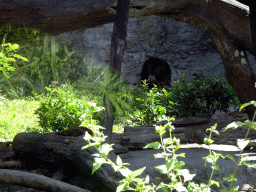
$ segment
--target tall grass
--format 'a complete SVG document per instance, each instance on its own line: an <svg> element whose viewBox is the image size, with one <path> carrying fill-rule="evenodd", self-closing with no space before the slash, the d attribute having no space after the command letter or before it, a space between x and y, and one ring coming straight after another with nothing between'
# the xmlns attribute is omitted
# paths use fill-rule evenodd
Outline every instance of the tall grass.
<svg viewBox="0 0 256 192"><path fill-rule="evenodd" d="M0 73L0 78L1 88L4 94L12 98L16 98L22 94L15 88L23 86L23 95L31 95L32 91L39 93L44 92L44 87L49 85L53 82L64 83L67 81L74 82L80 78L83 74L83 68L84 64L83 59L80 54L73 51L65 45L60 45L60 43L56 42L55 37L46 36L46 37L32 41L19 43L20 49L15 52L28 58L28 63L20 59L13 63L14 68L15 66L15 71L12 72L7 80L4 75Z"/></svg>

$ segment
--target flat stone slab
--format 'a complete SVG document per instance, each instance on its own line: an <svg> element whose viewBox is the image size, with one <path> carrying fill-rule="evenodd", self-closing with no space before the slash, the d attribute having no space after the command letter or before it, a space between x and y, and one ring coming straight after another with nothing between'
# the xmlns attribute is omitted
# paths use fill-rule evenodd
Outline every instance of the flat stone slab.
<svg viewBox="0 0 256 192"><path fill-rule="evenodd" d="M184 169L189 169L191 174L196 174L193 180L199 182L208 183L208 180L211 173L211 168L212 164L207 163L205 168L205 161L202 157L209 155L209 151L207 146L203 144L202 145L196 144L183 144L185 145L180 145L180 149L175 154L185 153L185 158L179 157L178 158L179 161L184 161L185 163ZM149 176L151 181L157 185L161 182L168 181L167 177L155 171L154 166L165 164L165 160L161 158L156 160L153 155L162 151L160 150L146 149L148 150L143 150L129 151L128 153L120 155L123 161L123 162L131 164L127 167L133 170L135 170L146 166L147 167L143 173L143 177ZM256 184L256 169L252 166L247 166L243 165L238 167L237 174L237 182L233 184L233 187L239 185L239 191L243 191L247 190L250 186ZM228 158L223 159L219 158L216 165L220 166L221 171L214 171L213 180L220 182L222 178L227 176L234 172L236 166L234 162ZM222 153L224 156L228 154L232 155L237 162L240 151L237 147L230 145L218 145L214 144L216 145L211 145L211 150L217 153ZM248 150L244 150L243 155L249 154L248 162L256 164L256 149L250 149ZM228 188L230 183L224 182L220 185L220 189L215 185L210 188L216 191L223 188L223 185Z"/></svg>

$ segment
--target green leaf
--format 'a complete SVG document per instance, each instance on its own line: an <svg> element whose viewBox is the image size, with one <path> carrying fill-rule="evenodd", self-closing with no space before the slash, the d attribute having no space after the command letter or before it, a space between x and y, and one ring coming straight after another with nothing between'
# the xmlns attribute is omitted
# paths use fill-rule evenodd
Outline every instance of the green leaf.
<svg viewBox="0 0 256 192"><path fill-rule="evenodd" d="M239 110L240 111L244 108L248 106L249 105L253 104L255 107L255 101L251 101L249 102L241 105L241 106Z"/></svg>
<svg viewBox="0 0 256 192"><path fill-rule="evenodd" d="M204 138L204 142L206 145L210 145L215 142L213 141L215 140L213 140L209 138Z"/></svg>
<svg viewBox="0 0 256 192"><path fill-rule="evenodd" d="M132 173L132 171L131 171L127 168L123 168L119 170L122 175L127 178L129 178L129 177Z"/></svg>
<svg viewBox="0 0 256 192"><path fill-rule="evenodd" d="M187 192L189 191L185 188L187 187L184 187L182 183L178 182L174 187L177 191Z"/></svg>
<svg viewBox="0 0 256 192"><path fill-rule="evenodd" d="M167 174L167 170L166 165L158 165L160 166L155 166L155 169L160 171L161 174Z"/></svg>
<svg viewBox="0 0 256 192"><path fill-rule="evenodd" d="M112 146L113 144L110 145L106 143L102 145L100 149L100 153L104 154L106 157L107 157L110 151L113 150Z"/></svg>
<svg viewBox="0 0 256 192"><path fill-rule="evenodd" d="M92 174L100 168L102 164L106 162L107 161L103 158L95 158L94 161L93 165Z"/></svg>
<svg viewBox="0 0 256 192"><path fill-rule="evenodd" d="M13 54L13 57L15 57L19 59L23 59L21 60L28 62L28 59L27 58L17 54Z"/></svg>
<svg viewBox="0 0 256 192"><path fill-rule="evenodd" d="M12 119L15 119L16 115L15 112L12 116Z"/></svg>
<svg viewBox="0 0 256 192"><path fill-rule="evenodd" d="M118 155L117 157L116 164L118 165L122 164L122 160Z"/></svg>
<svg viewBox="0 0 256 192"><path fill-rule="evenodd" d="M249 140L243 139L237 139L237 144L240 150L244 150L245 147L249 144Z"/></svg>
<svg viewBox="0 0 256 192"><path fill-rule="evenodd" d="M138 169L135 171L134 172L134 177L136 177L140 175L141 175L141 173L147 168L145 167Z"/></svg>
<svg viewBox="0 0 256 192"><path fill-rule="evenodd" d="M117 188L116 192L120 192L125 190L123 189L125 189L128 187L128 183L124 183L120 184Z"/></svg>
<svg viewBox="0 0 256 192"><path fill-rule="evenodd" d="M173 158L166 160L166 163L165 163L167 170L168 173L173 170L176 165L178 161L178 160L174 158Z"/></svg>
<svg viewBox="0 0 256 192"><path fill-rule="evenodd" d="M256 127L256 122L253 122L249 120L244 121L244 123L249 127L255 129Z"/></svg>
<svg viewBox="0 0 256 192"><path fill-rule="evenodd" d="M87 130L85 133L85 136L83 138L84 140L88 140L92 137L91 136L88 132Z"/></svg>
<svg viewBox="0 0 256 192"><path fill-rule="evenodd" d="M176 164L174 169L176 170L180 169L185 165L184 161L179 161L178 164Z"/></svg>
<svg viewBox="0 0 256 192"><path fill-rule="evenodd" d="M224 131L225 131L230 128L234 128L235 129L244 125L246 125L244 123L240 121L235 121L237 122L233 122L229 124L228 124Z"/></svg>
<svg viewBox="0 0 256 192"><path fill-rule="evenodd" d="M149 180L149 175L147 175L145 179L145 182L148 183L149 183L150 179Z"/></svg>
<svg viewBox="0 0 256 192"><path fill-rule="evenodd" d="M189 170L187 169L181 169L176 171L178 172L176 173L179 173L179 175L183 175L184 179L184 182L192 180L196 175L197 174L190 174Z"/></svg>
<svg viewBox="0 0 256 192"><path fill-rule="evenodd" d="M224 156L234 161L235 162L236 162L232 155L228 154Z"/></svg>
<svg viewBox="0 0 256 192"><path fill-rule="evenodd" d="M164 126L155 126L156 133L160 134L161 137L166 131Z"/></svg>
<svg viewBox="0 0 256 192"><path fill-rule="evenodd" d="M143 149L149 148L158 149L162 146L161 145L157 140L157 142L153 142L146 145Z"/></svg>

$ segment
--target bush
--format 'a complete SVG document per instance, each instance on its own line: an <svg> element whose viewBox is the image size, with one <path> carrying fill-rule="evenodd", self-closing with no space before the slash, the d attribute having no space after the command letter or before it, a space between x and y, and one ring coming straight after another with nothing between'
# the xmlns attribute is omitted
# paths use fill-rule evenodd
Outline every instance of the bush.
<svg viewBox="0 0 256 192"><path fill-rule="evenodd" d="M180 73L181 77L181 81L174 82L172 85L172 100L175 105L175 111L172 112L178 117L183 117L199 115L209 117L213 115L217 110L227 112L230 105L239 103L236 94L231 85L228 84L226 80L215 77L210 76L205 79L203 79L201 74L195 76L191 82L186 81L186 77Z"/></svg>
<svg viewBox="0 0 256 192"><path fill-rule="evenodd" d="M91 102L83 101L75 94L71 85L63 88L56 88L52 89L45 87L48 93L44 101L41 102L39 108L35 112L38 116L40 126L46 131L62 131L67 129L71 127L79 126L84 120L88 123L92 124L93 120L92 118L94 113L102 109L97 107L95 103Z"/></svg>
<svg viewBox="0 0 256 192"><path fill-rule="evenodd" d="M134 112L130 115L130 118L132 122L139 125L148 124L167 119L166 116L169 113L166 111L171 111L172 107L172 102L170 101L171 97L171 93L169 92L164 88L160 88L155 85L152 89L148 88L147 83L145 80L143 84L138 90L140 94L140 96L135 100L133 108Z"/></svg>
<svg viewBox="0 0 256 192"><path fill-rule="evenodd" d="M231 85L229 85L225 79L210 76L204 80L200 74L194 77L192 81L188 82L183 74L180 74L180 81L172 82L172 87L161 88L156 86L155 85L152 89L148 89L146 81L137 91L137 97L133 103L131 112L130 116L130 120L135 124L140 125L154 123L165 119L168 117L175 116L179 118L183 117L199 115L209 117L213 115L217 111L223 111L227 112L230 105L239 104L239 101L234 90Z"/></svg>

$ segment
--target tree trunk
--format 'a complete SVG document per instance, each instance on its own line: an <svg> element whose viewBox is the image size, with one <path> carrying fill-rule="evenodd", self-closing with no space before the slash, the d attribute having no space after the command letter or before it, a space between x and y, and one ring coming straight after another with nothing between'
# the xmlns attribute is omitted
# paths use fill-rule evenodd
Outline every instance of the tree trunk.
<svg viewBox="0 0 256 192"><path fill-rule="evenodd" d="M222 59L224 63L225 67L226 77L228 81L234 88L237 94L239 99L242 104L248 102L252 100L256 100L255 81L255 76L252 70L248 64L249 64L245 50L242 50L244 54L244 58L243 60L243 55L241 56L236 56L236 53L234 61L238 63L233 65L225 64L225 60ZM255 57L255 62L256 60L256 23L255 25L256 19L256 9L253 1L249 0L237 0L240 2L248 6L249 6L249 13L250 23L252 42L252 51ZM249 116L249 119L252 120L253 116L254 113L256 109L254 106L251 105L245 108ZM242 52L237 47L236 50L238 50L238 54ZM241 69L244 67L249 67L245 70ZM241 61L241 65L239 67L239 60ZM241 59L246 62L244 65ZM218 50L219 48L217 44Z"/></svg>
<svg viewBox="0 0 256 192"><path fill-rule="evenodd" d="M121 71L121 66L124 53L125 50L127 45L126 43L127 31L127 27L129 15L129 8L130 0L118 0L117 10L116 19L114 24L111 42L110 64L110 69L114 72L120 75Z"/></svg>
<svg viewBox="0 0 256 192"><path fill-rule="evenodd" d="M255 2L251 0L238 0L239 2L248 6L249 6L249 12L250 26L251 30L252 42L253 53L255 57L255 61L256 59L256 23L255 25L256 19L256 9Z"/></svg>
<svg viewBox="0 0 256 192"><path fill-rule="evenodd" d="M254 73L253 73L248 60L245 50L242 50L237 46L235 44L225 31L220 30L210 34L214 37L213 38L221 55L222 60L224 64L226 77L227 81L232 85L239 99L242 104L248 102L252 100L256 100L255 77ZM252 120L254 113L256 109L252 104L245 108L250 120Z"/></svg>
<svg viewBox="0 0 256 192"><path fill-rule="evenodd" d="M254 52L255 60L256 62L256 22L255 24L256 20L256 8L252 6L250 6L250 11L249 15L250 19L250 23L252 35L252 45L254 50L253 50Z"/></svg>
<svg viewBox="0 0 256 192"><path fill-rule="evenodd" d="M112 71L113 75L117 74L120 78L121 70L121 66L124 53L125 50L127 45L126 42L127 31L127 27L129 15L129 8L130 0L118 0L117 11L111 39L110 65L110 70ZM104 95L103 99L103 103L106 110L103 114L103 118L101 122L101 125L106 128L103 132L107 136L106 142L110 143L111 139L112 129L113 126L115 109L109 98L105 95ZM112 89L108 89L115 92L118 90Z"/></svg>
<svg viewBox="0 0 256 192"><path fill-rule="evenodd" d="M114 117L115 109L109 98L104 93L103 100L103 105L105 108L104 112L103 110L103 116L100 125L105 128L103 131L103 132L105 136L109 136L106 139L106 143L110 143L112 134L112 129L114 121Z"/></svg>

